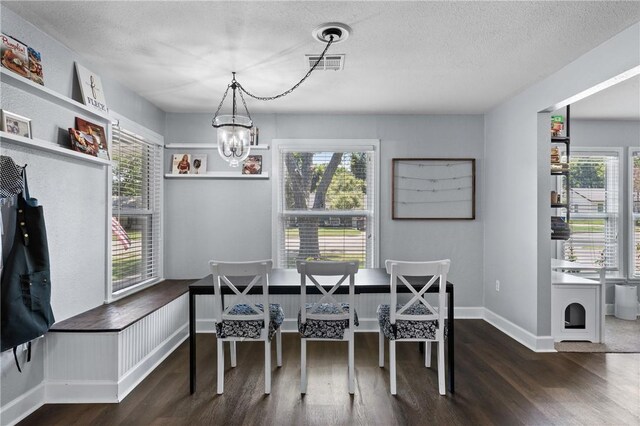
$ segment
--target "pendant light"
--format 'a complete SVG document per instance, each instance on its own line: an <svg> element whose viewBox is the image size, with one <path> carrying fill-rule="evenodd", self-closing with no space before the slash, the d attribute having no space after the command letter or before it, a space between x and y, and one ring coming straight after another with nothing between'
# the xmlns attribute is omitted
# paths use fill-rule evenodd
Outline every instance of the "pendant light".
<svg viewBox="0 0 640 426"><path fill-rule="evenodd" d="M305 81L323 59L331 44L343 41L349 36L351 29L347 25L339 23L328 23L317 27L312 33L314 38L327 44L319 58L300 81L288 90L278 95L267 97L256 96L245 89L236 79L235 72L232 72L232 81L227 87L212 120L212 126L217 129L217 142L219 155L232 167L236 167L247 158L250 152L251 131L253 123L244 98L243 93L252 98L263 101L274 100L285 96L292 92ZM221 109L230 89L232 90L232 115L219 115ZM237 110L237 92L242 102L246 115L238 115Z"/></svg>

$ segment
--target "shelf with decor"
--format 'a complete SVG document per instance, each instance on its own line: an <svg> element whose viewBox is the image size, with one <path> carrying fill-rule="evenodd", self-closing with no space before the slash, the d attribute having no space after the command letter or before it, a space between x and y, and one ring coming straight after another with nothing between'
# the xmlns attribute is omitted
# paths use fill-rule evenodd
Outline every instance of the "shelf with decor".
<svg viewBox="0 0 640 426"><path fill-rule="evenodd" d="M102 112L87 106L81 103L63 95L45 86L32 82L32 81L3 68L0 68L0 74L2 78L2 82L9 84L26 92L51 102L65 107L100 120L110 122L110 116Z"/></svg>
<svg viewBox="0 0 640 426"><path fill-rule="evenodd" d="M218 145L214 143L170 143L165 145L165 149L211 149L218 150ZM250 148L251 151L256 150L268 150L270 149L269 145L251 145Z"/></svg>
<svg viewBox="0 0 640 426"><path fill-rule="evenodd" d="M168 173L164 175L165 178L176 179L268 179L269 177L268 173L256 174L242 174L239 170L238 172L228 171L220 171L216 172L209 172L201 174L176 174Z"/></svg>
<svg viewBox="0 0 640 426"><path fill-rule="evenodd" d="M566 105L566 116L563 122L552 117L551 156L551 163L550 174L560 179L560 192L552 191L550 203L551 208L558 210L551 220L551 240L568 240L571 235L569 226L570 214L569 202L570 190L570 105ZM560 133L564 130L564 135Z"/></svg>
<svg viewBox="0 0 640 426"><path fill-rule="evenodd" d="M67 148L54 143L39 139L33 139L1 131L0 132L0 139L3 143L17 145L46 152L52 153L82 161L104 165L111 165L111 161L100 158L74 151L70 148Z"/></svg>
<svg viewBox="0 0 640 426"><path fill-rule="evenodd" d="M164 178L175 179L173 178L184 179L269 179L268 172L242 174L243 166L241 164L237 171L207 171L207 154L199 155L194 153L182 152L176 155L185 154L190 157L190 162L196 158L203 157L202 164L201 173L193 173L193 166L191 168L185 167L190 173L176 173L174 168L172 173L166 173ZM184 151L191 150L215 150L214 156L218 156L217 150L219 146L215 143L170 143L165 145L165 149L172 150L180 150ZM250 145L250 154L260 156L260 154L253 154L256 151L261 151L270 150L269 145ZM258 171L262 170L261 158L258 163L259 164ZM171 156L173 162L176 154ZM174 162L173 167L177 167Z"/></svg>

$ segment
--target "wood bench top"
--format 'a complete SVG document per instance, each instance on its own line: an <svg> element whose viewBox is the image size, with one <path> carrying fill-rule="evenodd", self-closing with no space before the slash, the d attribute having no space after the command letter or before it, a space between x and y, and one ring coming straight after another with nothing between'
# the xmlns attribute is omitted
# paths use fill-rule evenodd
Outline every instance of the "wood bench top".
<svg viewBox="0 0 640 426"><path fill-rule="evenodd" d="M54 324L49 331L54 332L94 332L119 332L188 292L189 285L197 280L165 280L146 289L111 303L102 305Z"/></svg>

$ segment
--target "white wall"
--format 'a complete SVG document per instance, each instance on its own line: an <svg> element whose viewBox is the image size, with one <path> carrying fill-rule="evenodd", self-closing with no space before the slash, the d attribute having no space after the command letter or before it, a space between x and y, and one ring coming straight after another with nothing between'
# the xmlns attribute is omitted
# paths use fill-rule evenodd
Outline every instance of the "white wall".
<svg viewBox="0 0 640 426"><path fill-rule="evenodd" d="M638 66L640 62L640 22L627 29L550 76L503 103L485 115L484 250L484 285L485 307L536 336L550 336L550 252L549 235L551 210L549 206L548 124L539 128L538 113L543 110L550 111L560 106L551 107L600 83ZM495 292L495 282L498 278L501 282L501 292ZM541 123L547 122L548 113L540 117Z"/></svg>
<svg viewBox="0 0 640 426"><path fill-rule="evenodd" d="M52 306L57 322L103 303L105 294L107 230L106 203L110 201L110 195L106 193L108 173L106 167L4 143L0 151L4 155L9 155L19 164L28 164L28 173L31 192L44 207L51 262ZM86 66L98 72L102 80L107 102L110 108L159 133L164 131L164 112L117 83L56 41L4 7L0 5L1 31L34 47L42 53L45 86L63 95L79 100L79 96L73 62L77 60ZM2 79L0 108L31 118L34 137L68 146L68 127L74 127L75 112L19 90ZM43 380L43 345L39 343L34 346L31 363L22 374L17 373L10 350L1 354L1 381L0 404L3 408L15 398L37 387Z"/></svg>
<svg viewBox="0 0 640 426"><path fill-rule="evenodd" d="M477 199L482 198L483 152L483 117L478 115L452 116L353 115L257 115L253 118L260 131L260 144L270 144L271 139L380 139L381 152L380 219L380 258L431 259L452 258L451 281L456 284L456 306L482 306L482 228L484 215L479 205L475 221L391 221L391 159L395 157L468 157L477 159ZM203 180L165 179L165 221L166 225L165 274L168 278L199 278L209 273L207 262L211 259L240 260L271 258L271 225L273 180ZM165 137L167 143L189 142L204 143L214 141L216 132L211 126L211 114L174 114L168 113ZM215 151L208 151L210 161L214 161L209 170L226 168ZM271 171L272 151L255 151L263 155L264 171ZM171 152L166 152L165 167L169 170Z"/></svg>

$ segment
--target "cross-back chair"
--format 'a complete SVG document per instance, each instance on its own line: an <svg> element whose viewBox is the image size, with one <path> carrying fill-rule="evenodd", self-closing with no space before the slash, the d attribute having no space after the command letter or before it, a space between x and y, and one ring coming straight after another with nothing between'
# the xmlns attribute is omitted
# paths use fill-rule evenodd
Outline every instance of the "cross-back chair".
<svg viewBox="0 0 640 426"><path fill-rule="evenodd" d="M348 383L349 393L353 394L355 390L354 365L354 328L359 324L355 310L355 275L358 270L358 262L297 261L297 269L301 278L301 308L298 315L298 327L301 338L301 393L305 394L307 390L307 365L306 361L307 341L314 340L337 341L335 340L348 341ZM349 290L348 303L339 303L333 294L348 280ZM322 296L318 302L308 302L307 285L316 287ZM338 278L329 282L328 277ZM328 291L325 287L329 287Z"/></svg>
<svg viewBox="0 0 640 426"><path fill-rule="evenodd" d="M236 342L248 339L264 341L265 373L265 394L269 394L271 390L271 338L276 335L276 353L278 367L282 366L282 354L281 325L284 319L284 312L279 304L269 304L268 277L272 268L272 260L248 262L229 262L209 261L213 276L216 331L217 335L217 393L222 394L224 390L224 353L223 342L230 342L231 367L236 367ZM234 302L225 307L223 303L223 294L222 290L225 285L234 293L230 296L235 298ZM262 287L262 292L259 296L260 303L255 303L248 298L249 291L258 286Z"/></svg>
<svg viewBox="0 0 640 426"><path fill-rule="evenodd" d="M379 366L384 368L384 341L385 337L389 340L390 384L390 391L394 396L397 392L396 385L396 341L412 341L425 342L425 366L430 368L431 358L431 342L436 342L438 346L438 388L441 395L445 394L444 342L445 336L446 288L447 276L450 266L450 260L445 260L426 262L411 262L386 260L386 269L390 276L390 304L382 304L378 306L377 313L379 324ZM398 304L398 286L406 286L411 293L411 299L406 304ZM438 285L437 301L437 307L432 306L425 298L425 294L432 285ZM412 284L407 277L424 277L424 285L420 288Z"/></svg>

